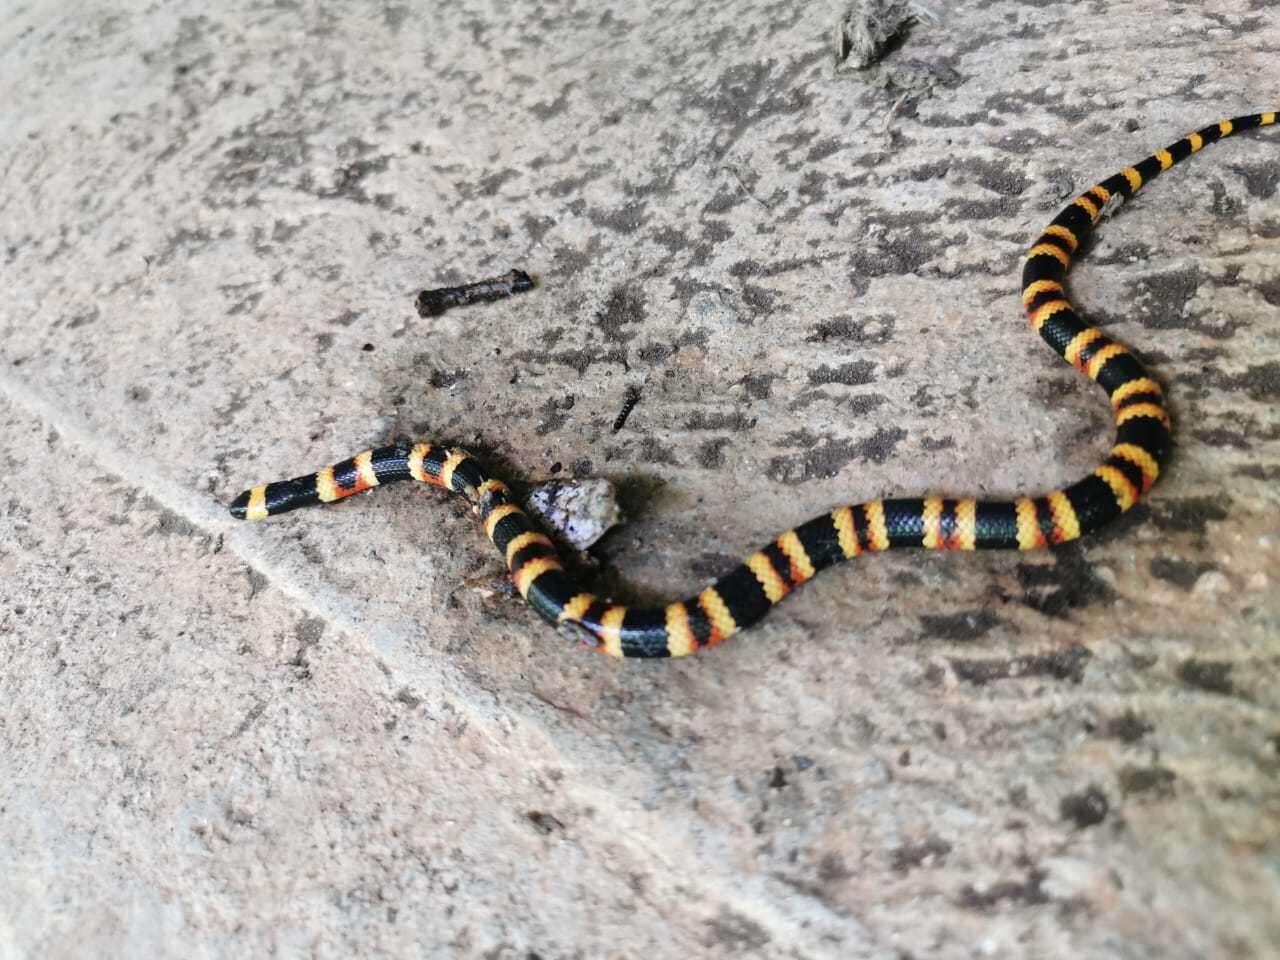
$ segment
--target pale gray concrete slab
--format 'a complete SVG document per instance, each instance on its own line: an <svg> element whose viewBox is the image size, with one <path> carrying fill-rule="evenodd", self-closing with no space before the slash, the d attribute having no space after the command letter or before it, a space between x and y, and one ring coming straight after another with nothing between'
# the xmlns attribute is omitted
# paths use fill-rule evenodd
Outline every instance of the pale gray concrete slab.
<svg viewBox="0 0 1280 960"><path fill-rule="evenodd" d="M1071 277L1080 306L1140 352L1170 388L1179 446L1155 496L1109 533L1049 555L880 556L822 576L745 637L689 662L621 665L568 646L523 606L486 586L502 565L463 508L431 492L397 488L267 524L235 525L223 508L235 493L406 434L469 444L516 483L581 473L620 484L631 518L598 549L603 586L638 601L687 593L774 533L835 504L894 494L1044 490L1088 471L1111 441L1106 402L1038 342L1020 319L1016 282L1024 246L1068 196L1205 122L1277 104L1280 16L1269 3L952 4L869 74L832 65L837 4L737 3L164 4L38 0L0 16L1 393L6 490L0 514L0 957L61 956L913 957L1265 957L1279 940L1280 417L1280 158L1275 131L1232 140L1179 167L1106 225ZM411 308L417 288L500 273L516 265L540 275L538 292L424 321ZM630 385L645 391L623 431L610 429Z"/></svg>

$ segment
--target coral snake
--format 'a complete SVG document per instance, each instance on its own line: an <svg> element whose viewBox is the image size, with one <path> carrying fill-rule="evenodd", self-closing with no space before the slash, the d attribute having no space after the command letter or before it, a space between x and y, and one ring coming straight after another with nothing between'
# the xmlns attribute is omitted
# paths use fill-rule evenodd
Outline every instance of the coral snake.
<svg viewBox="0 0 1280 960"><path fill-rule="evenodd" d="M581 588L564 568L551 539L524 512L509 488L463 449L426 443L400 443L365 452L304 477L256 486L237 497L230 507L233 517L256 520L319 502L331 502L389 482L410 479L443 488L466 499L505 561L518 592L550 623L572 625L587 642L609 655L637 658L683 656L715 645L761 620L772 606L824 568L865 553L905 547L932 549L1032 549L1066 542L1095 531L1131 507L1156 482L1170 445L1170 423L1161 388L1129 351L1077 315L1062 285L1073 256L1115 197L1130 198L1150 180L1203 147L1243 130L1276 123L1275 111L1226 120L1200 130L1089 188L1064 208L1042 232L1026 256L1021 297L1030 324L1057 353L1108 392L1118 433L1107 459L1077 483L1041 496L994 501L937 497L882 499L834 509L782 534L693 597L661 607L640 608L614 604ZM492 292L492 280L477 285L478 296Z"/></svg>

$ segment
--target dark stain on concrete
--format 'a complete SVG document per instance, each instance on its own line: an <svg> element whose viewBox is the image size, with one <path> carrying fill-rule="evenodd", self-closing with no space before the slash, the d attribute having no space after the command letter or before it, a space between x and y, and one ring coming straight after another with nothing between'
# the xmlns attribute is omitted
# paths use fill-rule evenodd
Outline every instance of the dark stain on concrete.
<svg viewBox="0 0 1280 960"><path fill-rule="evenodd" d="M1023 206L1019 201L1010 197L1002 197L998 199L974 200L948 199L941 204L942 218L959 221L979 221L983 222L1015 216Z"/></svg>
<svg viewBox="0 0 1280 960"><path fill-rule="evenodd" d="M744 283L742 287L742 297L743 303L759 314L772 312L777 302L778 295L775 291L756 285Z"/></svg>
<svg viewBox="0 0 1280 960"><path fill-rule="evenodd" d="M1147 502L1151 522L1162 530L1173 532L1186 532L1205 535L1208 523L1226 520L1232 501L1225 493L1213 496L1177 498L1155 498Z"/></svg>
<svg viewBox="0 0 1280 960"><path fill-rule="evenodd" d="M626 329L629 326L642 324L646 318L646 299L644 293L639 287L632 285L621 285L612 290L602 310L596 314L595 320L605 339L618 343L626 343L635 337L639 331Z"/></svg>
<svg viewBox="0 0 1280 960"><path fill-rule="evenodd" d="M349 327L362 317L358 311L348 309L328 321L331 324L345 327Z"/></svg>
<svg viewBox="0 0 1280 960"><path fill-rule="evenodd" d="M729 437L715 437L704 441L699 447L696 456L697 463L705 469L714 470L720 469L725 463L724 448L731 442Z"/></svg>
<svg viewBox="0 0 1280 960"><path fill-rule="evenodd" d="M155 503L148 498L148 502L154 506L158 515L157 521L153 527L146 531L146 535L189 537L195 534L196 530L190 522L176 513Z"/></svg>
<svg viewBox="0 0 1280 960"><path fill-rule="evenodd" d="M723 906L716 916L705 921L706 935L704 939L704 946L725 948L731 956L742 956L748 953L762 950L770 944L772 939L768 932L762 926L742 914Z"/></svg>
<svg viewBox="0 0 1280 960"><path fill-rule="evenodd" d="M791 79L804 69L802 63L778 70L775 62L748 62L733 64L698 92L686 98L689 106L701 109L707 116L708 129L717 130L711 145L713 158L722 159L748 128L770 117L804 114L812 99L811 95L802 89L790 87Z"/></svg>
<svg viewBox="0 0 1280 960"><path fill-rule="evenodd" d="M952 669L960 680L979 686L998 680L1020 678L1032 676L1043 676L1078 684L1083 680L1084 670L1093 654L1081 646L1043 654L1032 654L1011 658L968 659L962 658L949 658Z"/></svg>
<svg viewBox="0 0 1280 960"><path fill-rule="evenodd" d="M562 178L537 191L539 195L545 195L558 199L562 199L579 192L584 185L599 179L614 169L614 165L611 161L588 165L583 172L575 176Z"/></svg>
<svg viewBox="0 0 1280 960"><path fill-rule="evenodd" d="M293 656L287 664L303 671L305 676L309 676L309 658L310 650L318 644L326 629L325 621L320 618L302 617L295 626L293 632L298 645Z"/></svg>
<svg viewBox="0 0 1280 960"><path fill-rule="evenodd" d="M971 885L963 887L957 900L957 906L967 909L986 912L1003 902L1015 902L1027 905L1037 905L1049 902L1049 897L1041 887L1048 874L1042 869L1032 868L1027 871L1025 879L1021 881L1005 881L994 884L981 892Z"/></svg>
<svg viewBox="0 0 1280 960"><path fill-rule="evenodd" d="M876 363L864 360L856 360L834 367L824 364L808 373L808 381L814 385L839 384L854 386L866 385L875 381Z"/></svg>
<svg viewBox="0 0 1280 960"><path fill-rule="evenodd" d="M835 317L830 320L820 322L813 328L813 332L806 338L806 342L814 342L825 343L832 340L845 341L862 344L882 344L892 339L895 331L896 321L894 317L887 315L872 315L858 318L844 317Z"/></svg>
<svg viewBox="0 0 1280 960"><path fill-rule="evenodd" d="M1152 560L1149 568L1153 577L1170 582L1185 590L1190 590L1202 574L1218 569L1215 564L1207 562L1197 562L1185 561L1174 558L1157 557Z"/></svg>
<svg viewBox="0 0 1280 960"><path fill-rule="evenodd" d="M1116 739L1129 744L1135 743L1154 730L1154 726L1132 710L1127 710L1122 713L1107 720L1103 727L1103 735L1112 739Z"/></svg>
<svg viewBox="0 0 1280 960"><path fill-rule="evenodd" d="M953 162L949 159L940 159L916 166L903 172L901 176L905 179L915 182L923 182L931 180L945 178Z"/></svg>
<svg viewBox="0 0 1280 960"><path fill-rule="evenodd" d="M305 168L313 156L304 132L291 127L271 131L269 118L260 118L252 126L235 128L229 136L215 143L215 149L229 142L209 181L209 200L213 206L225 205L226 198L218 195L221 191L232 195L272 186L289 188L297 186L293 179L299 169Z"/></svg>
<svg viewBox="0 0 1280 960"><path fill-rule="evenodd" d="M541 418L534 431L540 436L544 436L564 426L569 418L567 413L562 411L567 410L558 397L548 397L541 406Z"/></svg>
<svg viewBox="0 0 1280 960"><path fill-rule="evenodd" d="M1193 433L1194 438L1207 446L1223 449L1232 449L1246 451L1252 449L1252 445L1249 440L1244 434L1230 430L1217 428L1206 430L1200 430Z"/></svg>
<svg viewBox="0 0 1280 960"><path fill-rule="evenodd" d="M647 464L660 464L678 466L679 462L675 457L669 446L663 443L656 438L647 436L641 438L638 459Z"/></svg>
<svg viewBox="0 0 1280 960"><path fill-rule="evenodd" d="M953 245L953 241L937 237L922 229L894 230L858 248L849 258L849 280L855 291L860 295L865 293L871 279L887 276L901 276L917 272L924 264L941 254Z"/></svg>
<svg viewBox="0 0 1280 960"><path fill-rule="evenodd" d="M1060 817L1073 823L1077 829L1083 829L1101 824L1109 812L1109 803L1105 794L1098 785L1091 785L1080 793L1068 794L1061 798L1059 806Z"/></svg>
<svg viewBox="0 0 1280 960"><path fill-rule="evenodd" d="M1157 330L1185 329L1193 322L1183 314L1200 286L1200 270L1198 266L1193 265L1163 271L1145 276L1138 281L1132 316L1146 328Z"/></svg>
<svg viewBox="0 0 1280 960"><path fill-rule="evenodd" d="M1077 542L1049 550L1050 563L1020 563L1016 569L1016 576L1023 589L1022 603L1050 617L1065 617L1071 610L1113 602L1115 594L1111 587L1094 573L1081 546Z"/></svg>
<svg viewBox="0 0 1280 960"><path fill-rule="evenodd" d="M1219 377L1217 385L1224 389L1244 391L1253 401L1264 402L1274 402L1280 399L1280 362L1276 361L1269 362L1248 367L1245 373L1236 377L1228 376Z"/></svg>
<svg viewBox="0 0 1280 960"><path fill-rule="evenodd" d="M1052 95L1046 92L1045 88L1037 86L1025 86L1015 91L1005 92L989 96L983 104L986 109L1002 116L1016 116L1029 112L1028 107L1040 107L1046 112L1075 124L1088 120L1089 111L1086 107L1066 104L1061 95Z"/></svg>
<svg viewBox="0 0 1280 960"><path fill-rule="evenodd" d="M774 380L779 379L779 375L773 374L750 374L745 376L738 382L743 386L749 398L753 400L762 400L770 398L772 391L772 384Z"/></svg>
<svg viewBox="0 0 1280 960"><path fill-rule="evenodd" d="M1002 622L990 610L978 609L943 615L922 615L920 621L924 638L945 640L956 642L968 642L982 638Z"/></svg>
<svg viewBox="0 0 1280 960"><path fill-rule="evenodd" d="M1280 275L1275 278L1258 282L1255 288L1265 302L1272 306L1280 306Z"/></svg>
<svg viewBox="0 0 1280 960"><path fill-rule="evenodd" d="M1175 782L1177 778L1173 770L1158 766L1141 767L1129 765L1121 769L1118 774L1121 791L1126 796L1138 794L1152 794L1160 798L1167 798L1173 795Z"/></svg>
<svg viewBox="0 0 1280 960"><path fill-rule="evenodd" d="M545 121L566 111L571 94L576 84L576 80L565 84L555 99L549 103L545 102L531 105L527 108L531 114L539 120Z"/></svg>
<svg viewBox="0 0 1280 960"><path fill-rule="evenodd" d="M1179 664L1177 674L1180 680L1189 686L1212 693L1223 695L1229 695L1236 692L1231 676L1233 667L1231 662L1212 661L1193 658Z"/></svg>
<svg viewBox="0 0 1280 960"><path fill-rule="evenodd" d="M747 197L742 188L736 185L732 186L726 185L720 187L710 200L703 207L703 213L711 215L721 215L728 212L746 200Z"/></svg>
<svg viewBox="0 0 1280 960"><path fill-rule="evenodd" d="M1252 164L1238 163L1232 165L1232 169L1243 177L1246 188L1252 197L1265 200L1275 196L1280 183L1280 166L1273 162Z"/></svg>
<svg viewBox="0 0 1280 960"><path fill-rule="evenodd" d="M628 366L626 348L602 349L580 348L552 352L533 350L520 351L512 354L512 360L536 365L555 364L561 365L573 370L581 377L594 363L614 363L619 365L625 370Z"/></svg>
<svg viewBox="0 0 1280 960"><path fill-rule="evenodd" d="M553 217L542 215L524 214L520 222L532 245L540 244L544 238L556 225L557 221Z"/></svg>
<svg viewBox="0 0 1280 960"><path fill-rule="evenodd" d="M863 393L853 394L833 395L824 390L816 389L801 393L787 408L793 411L803 410L819 401L828 402L854 416L860 416L873 412L889 400L884 395Z"/></svg>
<svg viewBox="0 0 1280 960"><path fill-rule="evenodd" d="M470 374L464 369L449 370L434 368L428 378L428 385L434 389L446 389L454 386L467 378Z"/></svg>
<svg viewBox="0 0 1280 960"><path fill-rule="evenodd" d="M373 203L380 206L384 205L380 195L371 198L364 187L364 181L373 174L387 171L389 164L389 157L374 157L365 159L354 160L338 168L334 176L332 186L314 190L317 196L327 199L344 199L363 204Z"/></svg>
<svg viewBox="0 0 1280 960"><path fill-rule="evenodd" d="M1016 197L1024 193L1031 182L1028 177L1007 163L974 159L970 158L956 164L958 168L969 172L982 187L1003 197Z"/></svg>
<svg viewBox="0 0 1280 960"><path fill-rule="evenodd" d="M633 201L612 209L590 211L588 216L593 225L612 230L623 235L631 235L640 230L647 221L646 214L648 204L644 201Z"/></svg>
<svg viewBox="0 0 1280 960"><path fill-rule="evenodd" d="M846 145L843 141L835 137L827 137L811 145L806 155L806 162L811 163L817 162L827 158L845 149Z"/></svg>
<svg viewBox="0 0 1280 960"><path fill-rule="evenodd" d="M882 463L891 457L895 449L908 435L902 428L881 428L872 436L859 440L832 437L829 433L824 438L827 442L819 446L815 443L819 439L801 430L790 436L791 440L801 440L798 444L808 447L803 453L792 456L776 456L771 459L766 474L777 483L798 484L817 478L835 477L843 467L854 461Z"/></svg>
<svg viewBox="0 0 1280 960"><path fill-rule="evenodd" d="M943 866L953 847L951 843L939 837L930 836L917 843L906 843L893 850L891 856L891 866L894 871L904 875L927 864L934 866Z"/></svg>
<svg viewBox="0 0 1280 960"><path fill-rule="evenodd" d="M757 423L757 418L747 416L739 411L734 411L727 413L705 411L697 408L686 420L684 427L685 431L702 430L726 430L738 432L746 431L755 427Z"/></svg>

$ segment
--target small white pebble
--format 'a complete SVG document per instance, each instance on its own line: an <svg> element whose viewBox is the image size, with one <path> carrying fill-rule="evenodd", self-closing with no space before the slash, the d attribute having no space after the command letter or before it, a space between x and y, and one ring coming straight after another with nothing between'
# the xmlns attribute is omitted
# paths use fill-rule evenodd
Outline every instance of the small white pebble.
<svg viewBox="0 0 1280 960"><path fill-rule="evenodd" d="M615 489L609 481L601 478L583 480L551 481L536 486L529 495L527 506L530 511L575 549L584 550L596 542L611 528L623 520L622 512L617 502Z"/></svg>
<svg viewBox="0 0 1280 960"><path fill-rule="evenodd" d="M1259 571L1249 577L1246 583L1246 589L1252 592L1261 592L1266 590L1269 585L1269 579L1265 572Z"/></svg>

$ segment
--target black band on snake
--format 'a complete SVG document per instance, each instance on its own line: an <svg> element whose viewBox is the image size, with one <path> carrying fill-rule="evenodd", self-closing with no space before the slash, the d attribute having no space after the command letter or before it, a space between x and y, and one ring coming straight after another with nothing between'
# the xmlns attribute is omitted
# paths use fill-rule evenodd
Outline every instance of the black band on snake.
<svg viewBox="0 0 1280 960"><path fill-rule="evenodd" d="M1135 504L1156 482L1170 445L1170 424L1161 388L1127 349L1087 323L1076 313L1062 286L1073 255L1114 197L1130 198L1157 175L1209 144L1243 130L1275 124L1275 111L1231 119L1203 128L1083 192L1058 214L1036 240L1024 262L1022 300L1029 322L1055 352L1108 392L1118 434L1108 457L1087 476L1062 490L1004 501L927 497L877 500L834 509L782 534L711 585L687 599L663 607L639 608L614 604L581 588L565 570L552 541L525 513L507 487L464 450L426 443L403 443L365 452L305 477L257 486L237 497L229 509L236 518L256 520L319 502L331 502L388 482L411 479L443 488L468 500L507 565L518 592L550 623L574 625L601 652L624 658L685 656L715 645L758 622L791 591L826 568L868 552L907 547L929 549L1032 549L1070 541L1099 529Z"/></svg>

